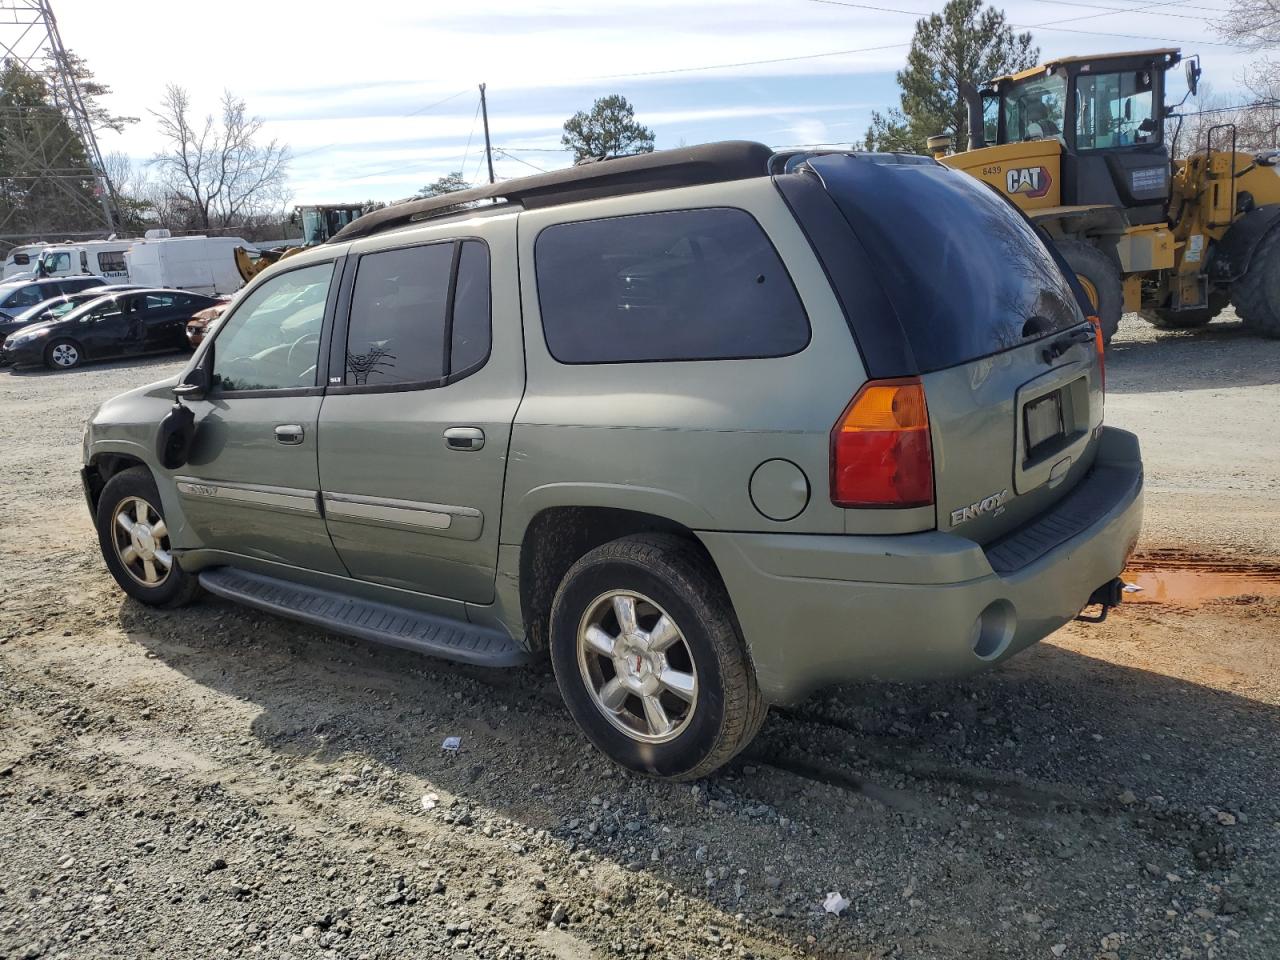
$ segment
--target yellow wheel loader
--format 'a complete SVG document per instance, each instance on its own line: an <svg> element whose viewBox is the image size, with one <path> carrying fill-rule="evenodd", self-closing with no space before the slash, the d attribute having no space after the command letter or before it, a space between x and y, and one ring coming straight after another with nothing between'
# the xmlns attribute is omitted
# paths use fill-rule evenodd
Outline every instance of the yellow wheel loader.
<svg viewBox="0 0 1280 960"><path fill-rule="evenodd" d="M363 204L298 205L289 220L292 224L301 226L303 231L303 245L264 250L254 257L244 248L237 247L234 252L237 268L246 283L267 267L310 246L325 242L341 229L364 213Z"/></svg>
<svg viewBox="0 0 1280 960"><path fill-rule="evenodd" d="M1177 48L1060 58L969 91L970 142L965 152L951 154L949 136L929 138L937 159L981 179L1004 194L1053 236L1098 311L1108 341L1124 312L1136 312L1158 328L1190 328L1205 325L1230 302L1249 329L1272 338L1280 334L1280 151L1256 154L1237 151L1234 125L1214 126L1186 159L1172 162L1165 121L1178 113L1164 103L1166 74L1183 60ZM1196 57L1185 61L1189 95L1195 92L1200 72Z"/></svg>

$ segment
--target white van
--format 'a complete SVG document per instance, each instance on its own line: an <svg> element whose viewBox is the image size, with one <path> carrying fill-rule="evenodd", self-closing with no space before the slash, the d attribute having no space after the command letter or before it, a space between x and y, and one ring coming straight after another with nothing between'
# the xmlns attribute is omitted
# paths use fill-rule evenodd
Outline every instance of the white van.
<svg viewBox="0 0 1280 960"><path fill-rule="evenodd" d="M14 246L9 252L0 271L0 281L18 277L22 279L34 278L36 266L40 254L48 244L42 243Z"/></svg>
<svg viewBox="0 0 1280 960"><path fill-rule="evenodd" d="M256 252L256 246L238 237L213 237L197 236L162 239L147 239L134 241L126 256L130 282L150 287L170 287L213 296L229 294L240 288L244 281L236 265L234 251L237 246Z"/></svg>
<svg viewBox="0 0 1280 960"><path fill-rule="evenodd" d="M109 283L122 283L130 280L124 255L136 241L125 239L49 245L43 247L35 272L38 277L53 277L87 275L100 276Z"/></svg>

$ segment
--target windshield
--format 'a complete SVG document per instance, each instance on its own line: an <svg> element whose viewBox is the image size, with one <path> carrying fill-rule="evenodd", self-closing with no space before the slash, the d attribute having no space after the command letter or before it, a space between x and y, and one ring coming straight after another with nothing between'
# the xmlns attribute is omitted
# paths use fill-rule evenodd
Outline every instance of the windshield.
<svg viewBox="0 0 1280 960"><path fill-rule="evenodd" d="M1064 140L1063 130L1066 95L1066 80L1064 76L1046 75L1008 85L1002 95L1005 124L1005 142L1019 142L1027 140L1055 138Z"/></svg>
<svg viewBox="0 0 1280 960"><path fill-rule="evenodd" d="M303 239L308 245L325 242L360 215L360 208L302 208Z"/></svg>
<svg viewBox="0 0 1280 960"><path fill-rule="evenodd" d="M66 273L71 271L71 253L66 251L44 252L39 261L39 271L43 274Z"/></svg>
<svg viewBox="0 0 1280 960"><path fill-rule="evenodd" d="M1152 71L1142 70L1092 75L1080 74L1076 80L1077 100L1076 148L1080 150L1110 148L1159 142L1160 131L1153 114Z"/></svg>

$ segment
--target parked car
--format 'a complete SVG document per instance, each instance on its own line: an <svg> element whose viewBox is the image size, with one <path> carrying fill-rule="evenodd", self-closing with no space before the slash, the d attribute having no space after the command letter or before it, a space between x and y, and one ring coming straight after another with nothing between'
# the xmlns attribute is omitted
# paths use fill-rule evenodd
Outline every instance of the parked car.
<svg viewBox="0 0 1280 960"><path fill-rule="evenodd" d="M75 293L64 294L41 302L19 313L11 320L0 321L0 342L25 326L61 317L82 305L105 294L139 288L133 285L119 284L94 287Z"/></svg>
<svg viewBox="0 0 1280 960"><path fill-rule="evenodd" d="M80 306L63 316L25 327L5 339L0 347L0 363L23 364L43 364L53 369L70 369L87 360L186 349L185 324L193 313L206 307L212 302L211 298L183 291L141 288L104 295Z"/></svg>
<svg viewBox="0 0 1280 960"><path fill-rule="evenodd" d="M220 297L213 305L197 312L186 325L186 334L189 345L194 350L203 340L210 325L225 313L231 302L231 297Z"/></svg>
<svg viewBox="0 0 1280 960"><path fill-rule="evenodd" d="M65 277L5 282L0 284L0 322L10 321L18 314L33 306L58 296L104 286L106 282L101 277Z"/></svg>
<svg viewBox="0 0 1280 960"><path fill-rule="evenodd" d="M725 143L618 159L394 206L362 217L326 243L265 270L245 289L181 375L105 402L87 424L83 481L107 566L126 594L150 606L177 607L205 590L272 613L443 658L502 667L549 656L569 711L597 748L627 768L676 779L714 771L752 740L768 710L840 681L955 677L1004 661L1095 604L1119 603L1120 574L1140 532L1143 466L1134 436L1103 425L1103 356L1099 331L1058 259L1015 208L972 178L930 162L885 164L843 153L772 156L762 144Z"/></svg>

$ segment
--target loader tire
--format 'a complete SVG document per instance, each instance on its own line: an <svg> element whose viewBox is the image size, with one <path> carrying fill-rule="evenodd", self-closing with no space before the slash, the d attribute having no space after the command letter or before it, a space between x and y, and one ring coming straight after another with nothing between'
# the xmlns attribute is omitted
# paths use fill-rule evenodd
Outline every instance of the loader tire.
<svg viewBox="0 0 1280 960"><path fill-rule="evenodd" d="M1231 301L1246 328L1268 338L1280 338L1280 229L1274 228L1266 234L1256 250L1243 277L1232 286Z"/></svg>
<svg viewBox="0 0 1280 960"><path fill-rule="evenodd" d="M1123 308L1123 285L1119 267L1114 258L1089 242L1073 239L1061 239L1056 244L1063 257L1074 272L1100 319L1104 342L1109 343L1118 328Z"/></svg>

